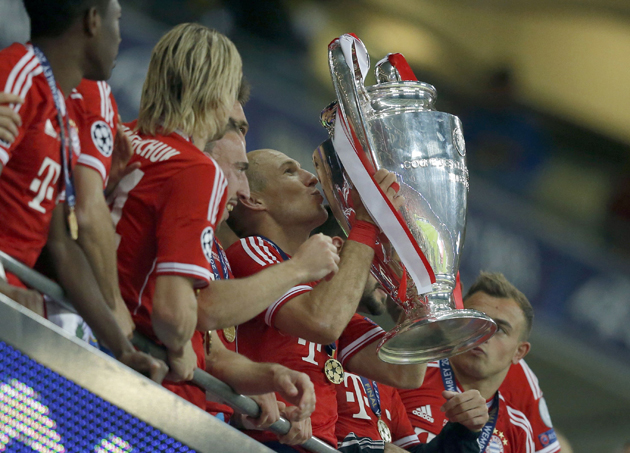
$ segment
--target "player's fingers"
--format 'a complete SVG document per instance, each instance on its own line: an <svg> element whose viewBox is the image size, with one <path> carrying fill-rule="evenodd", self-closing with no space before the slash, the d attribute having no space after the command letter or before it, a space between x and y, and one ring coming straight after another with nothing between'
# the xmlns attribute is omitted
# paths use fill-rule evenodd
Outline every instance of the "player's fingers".
<svg viewBox="0 0 630 453"><path fill-rule="evenodd" d="M20 115L13 110L13 109L9 107L4 105L0 105L0 115L8 121L14 126L17 132L17 126L21 126L22 122Z"/></svg>
<svg viewBox="0 0 630 453"><path fill-rule="evenodd" d="M376 181L380 186L387 176L391 173L387 170L382 168L378 170L377 170L373 176L375 181Z"/></svg>
<svg viewBox="0 0 630 453"><path fill-rule="evenodd" d="M279 381L279 383L282 393L289 397L298 395L298 389L294 383L289 375L283 375Z"/></svg>
<svg viewBox="0 0 630 453"><path fill-rule="evenodd" d="M25 101L20 96L10 93L4 92L0 92L0 104L21 104Z"/></svg>
<svg viewBox="0 0 630 453"><path fill-rule="evenodd" d="M166 364L162 361L157 359L153 359L153 362L151 366L150 378L156 383L161 384L165 377L168 372L168 368Z"/></svg>

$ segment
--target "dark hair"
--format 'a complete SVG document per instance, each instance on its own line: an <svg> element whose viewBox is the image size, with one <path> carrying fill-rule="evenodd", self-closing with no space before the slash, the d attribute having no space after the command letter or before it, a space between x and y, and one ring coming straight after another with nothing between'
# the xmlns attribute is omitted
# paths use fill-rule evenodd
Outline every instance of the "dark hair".
<svg viewBox="0 0 630 453"><path fill-rule="evenodd" d="M482 292L493 297L511 299L515 301L523 313L526 324L525 332L522 336L526 341L532 329L534 316L533 308L526 296L507 280L502 273L490 273L482 271L479 276L467 292L464 298L465 301L477 292Z"/></svg>
<svg viewBox="0 0 630 453"><path fill-rule="evenodd" d="M78 19L88 10L93 7L97 7L102 15L105 13L110 0L58 0L54 1L48 0L23 0L25 8L30 18L31 34L31 39L44 37L49 38L58 37L68 30L74 23Z"/></svg>

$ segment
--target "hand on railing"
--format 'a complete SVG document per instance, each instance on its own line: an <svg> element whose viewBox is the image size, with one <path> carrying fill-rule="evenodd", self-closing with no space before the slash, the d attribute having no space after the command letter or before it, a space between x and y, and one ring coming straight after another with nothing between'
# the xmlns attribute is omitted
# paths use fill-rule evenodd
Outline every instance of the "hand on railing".
<svg viewBox="0 0 630 453"><path fill-rule="evenodd" d="M147 354L134 350L127 352L125 352L118 357L118 360L136 371L147 376L152 380L158 383L163 381L169 370L166 364L161 360L152 357Z"/></svg>
<svg viewBox="0 0 630 453"><path fill-rule="evenodd" d="M197 367L197 357L193 349L191 341L188 341L180 351L167 350L169 372L165 377L169 380L176 382L192 380L194 371Z"/></svg>
<svg viewBox="0 0 630 453"><path fill-rule="evenodd" d="M316 400L315 397L314 387L308 375L279 365L274 371L274 385L277 392L286 400L296 407L290 411L293 418L289 418L290 421L300 421L309 417L315 409Z"/></svg>
<svg viewBox="0 0 630 453"><path fill-rule="evenodd" d="M290 431L284 435L278 435L278 439L280 443L290 445L302 445L309 439L312 437L312 429L310 417L297 421L296 418L300 414L296 414L300 410L295 406L289 406L281 410L281 414L288 420L292 420Z"/></svg>
<svg viewBox="0 0 630 453"><path fill-rule="evenodd" d="M261 413L259 417L257 418L250 417L244 414L240 414L242 417L241 421L244 429L265 430L280 419L280 407L284 408L285 406L284 402L277 401L275 393L268 393L266 394L249 396L259 405Z"/></svg>

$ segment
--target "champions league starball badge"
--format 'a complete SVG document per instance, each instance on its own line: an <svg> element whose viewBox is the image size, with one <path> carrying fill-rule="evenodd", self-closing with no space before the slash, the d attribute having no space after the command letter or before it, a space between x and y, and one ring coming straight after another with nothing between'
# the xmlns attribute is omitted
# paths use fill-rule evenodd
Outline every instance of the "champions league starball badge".
<svg viewBox="0 0 630 453"><path fill-rule="evenodd" d="M378 431L380 435L382 440L387 443L391 443L392 439L391 432L385 421L379 418L377 425Z"/></svg>
<svg viewBox="0 0 630 453"><path fill-rule="evenodd" d="M330 358L325 362L324 372L328 380L334 384L338 385L342 383L344 378L344 371L342 366L340 362L336 359Z"/></svg>

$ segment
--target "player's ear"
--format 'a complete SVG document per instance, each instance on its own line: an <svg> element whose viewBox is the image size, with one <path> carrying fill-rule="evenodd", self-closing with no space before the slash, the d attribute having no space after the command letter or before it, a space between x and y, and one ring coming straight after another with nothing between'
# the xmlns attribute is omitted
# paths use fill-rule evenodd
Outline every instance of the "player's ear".
<svg viewBox="0 0 630 453"><path fill-rule="evenodd" d="M527 355L531 347L530 343L526 341L521 341L518 346L516 351L512 359L512 364L516 364Z"/></svg>
<svg viewBox="0 0 630 453"><path fill-rule="evenodd" d="M88 9L85 13L83 20L83 26L84 30L88 37L93 37L97 35L100 29L102 20L101 16L96 7L93 7Z"/></svg>
<svg viewBox="0 0 630 453"><path fill-rule="evenodd" d="M240 197L239 202L248 209L258 211L263 211L267 209L266 205L262 197L261 198L257 192L251 192L249 197Z"/></svg>

